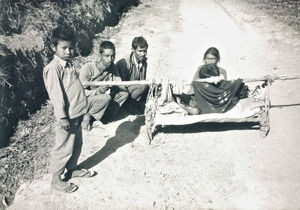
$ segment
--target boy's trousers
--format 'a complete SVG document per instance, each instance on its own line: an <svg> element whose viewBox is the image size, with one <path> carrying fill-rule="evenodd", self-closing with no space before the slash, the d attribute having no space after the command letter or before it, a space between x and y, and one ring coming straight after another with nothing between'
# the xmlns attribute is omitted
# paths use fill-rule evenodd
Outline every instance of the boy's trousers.
<svg viewBox="0 0 300 210"><path fill-rule="evenodd" d="M130 95L130 98L134 100L139 101L142 99L140 98L144 98L146 99L149 87L148 85L131 85L129 86L128 87L128 91Z"/></svg>
<svg viewBox="0 0 300 210"><path fill-rule="evenodd" d="M88 113L92 115L95 119L99 121L102 117L111 100L111 96L107 94L99 94L94 96L90 96L86 99L88 99Z"/></svg>
<svg viewBox="0 0 300 210"><path fill-rule="evenodd" d="M125 91L112 91L110 94L110 95L112 99L106 111L105 112L104 117L110 121L113 121L113 119L116 115L118 112L120 108L124 103L127 99L129 95L129 93Z"/></svg>
<svg viewBox="0 0 300 210"><path fill-rule="evenodd" d="M82 148L82 132L81 128L82 116L69 120L70 125L70 129L67 131L62 128L57 121L56 128L56 134L55 145L52 151L51 156L50 169L53 174L58 175L62 175L65 169L69 170L73 170L76 168L78 161Z"/></svg>

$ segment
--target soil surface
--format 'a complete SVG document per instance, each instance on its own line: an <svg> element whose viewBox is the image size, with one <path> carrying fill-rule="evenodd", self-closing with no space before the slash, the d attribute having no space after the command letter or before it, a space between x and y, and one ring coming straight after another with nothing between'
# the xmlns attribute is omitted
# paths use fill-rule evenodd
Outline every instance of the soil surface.
<svg viewBox="0 0 300 210"><path fill-rule="evenodd" d="M79 189L71 194L64 194L51 189L50 185L51 175L45 174L30 182L23 183L16 194L15 199L10 209L149 209L300 209L300 143L299 139L300 133L300 98L299 91L300 85L298 81L275 81L271 87L270 134L265 138L260 138L259 131L243 124L197 124L186 126L171 126L160 129L149 147L143 116L128 116L106 125L104 129L95 128L90 132L83 132L84 144L80 161L82 166L98 172L97 176L87 179L74 179L73 182L79 185ZM117 27L106 29L111 31L111 40L117 45L117 60L130 52L133 36L143 35L149 42L148 58L149 66L149 80L165 78L191 80L197 67L202 64L202 58L207 47L216 46L221 54L220 66L227 70L228 79L257 77L269 74L290 75L299 73L300 33L273 19L262 11L255 10L253 6L240 1L230 0L184 0L142 0L140 5L128 11ZM98 41L104 38L99 34Z"/></svg>

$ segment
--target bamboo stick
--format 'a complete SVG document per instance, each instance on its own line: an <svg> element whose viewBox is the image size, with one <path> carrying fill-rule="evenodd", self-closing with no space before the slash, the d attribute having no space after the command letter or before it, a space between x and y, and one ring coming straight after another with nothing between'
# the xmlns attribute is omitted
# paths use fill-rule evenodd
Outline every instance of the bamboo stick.
<svg viewBox="0 0 300 210"><path fill-rule="evenodd" d="M246 78L242 80L245 82L254 82L270 80L272 81L279 80L291 80L300 79L300 75L284 75L280 76L272 75L268 75L266 76L255 78Z"/></svg>
<svg viewBox="0 0 300 210"><path fill-rule="evenodd" d="M149 85L153 83L159 84L163 82L150 81L146 80L141 80L139 81L86 81L82 83L85 86L97 86L106 85L113 86L132 85ZM291 80L300 79L300 75L288 75L276 76L266 75L268 76L264 76L255 78L244 78L243 81L246 82L256 82L269 80L273 81L278 80ZM202 82L206 82L206 79L199 79L196 81ZM192 83L190 82L184 82L184 84L189 85Z"/></svg>
<svg viewBox="0 0 300 210"><path fill-rule="evenodd" d="M81 83L85 86L99 86L103 85L114 86L131 85L146 85L144 84L149 85L153 82L152 81L142 80L138 81L86 81Z"/></svg>
<svg viewBox="0 0 300 210"><path fill-rule="evenodd" d="M300 79L300 75L284 75L280 76L274 75L268 75L264 76L255 78L240 78L245 82L256 82L269 80L273 81L278 80L289 80ZM203 82L207 82L207 79L199 79L196 81ZM189 84L191 83L187 83L185 84Z"/></svg>

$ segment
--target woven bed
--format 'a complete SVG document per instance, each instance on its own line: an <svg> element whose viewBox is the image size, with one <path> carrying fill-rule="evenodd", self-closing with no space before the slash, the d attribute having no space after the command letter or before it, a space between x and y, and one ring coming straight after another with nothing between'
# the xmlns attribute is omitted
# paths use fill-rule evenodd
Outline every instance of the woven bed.
<svg viewBox="0 0 300 210"><path fill-rule="evenodd" d="M170 83L162 85L151 84L146 104L145 115L146 127L149 140L149 145L153 139L153 135L154 131L158 131L159 127L163 127L173 125L177 126L198 123L205 123L209 122L218 123L222 123L233 122L237 123L250 122L258 124L261 132L261 136L265 137L268 133L270 129L269 122L269 110L270 106L269 91L270 82L264 80L263 85L256 86L255 90L250 90L251 93L249 97L241 100L234 108L225 113L217 113L193 115L188 115L186 111L183 109L174 101L172 96L174 91L172 91L176 85ZM257 87L261 87L256 94Z"/></svg>

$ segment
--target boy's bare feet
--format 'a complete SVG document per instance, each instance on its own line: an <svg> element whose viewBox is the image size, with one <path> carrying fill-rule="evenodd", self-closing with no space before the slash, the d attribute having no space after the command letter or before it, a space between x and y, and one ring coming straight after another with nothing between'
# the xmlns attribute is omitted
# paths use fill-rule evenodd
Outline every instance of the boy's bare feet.
<svg viewBox="0 0 300 210"><path fill-rule="evenodd" d="M87 131L90 131L91 129L90 121L91 119L91 115L90 114L86 114L85 116L84 114L83 120L81 124L82 128Z"/></svg>

